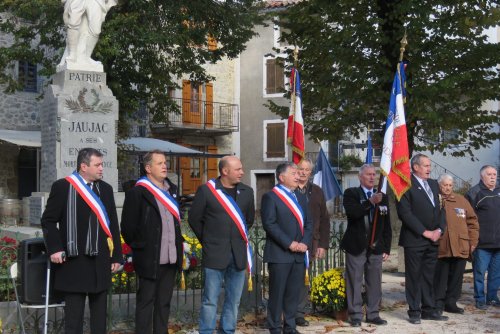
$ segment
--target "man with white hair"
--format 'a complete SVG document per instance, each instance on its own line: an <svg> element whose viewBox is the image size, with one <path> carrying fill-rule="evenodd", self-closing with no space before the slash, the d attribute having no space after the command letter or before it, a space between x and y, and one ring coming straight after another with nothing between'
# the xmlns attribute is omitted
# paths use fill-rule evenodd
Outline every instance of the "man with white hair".
<svg viewBox="0 0 500 334"><path fill-rule="evenodd" d="M487 309L488 305L500 307L500 301L498 295L498 290L500 286L500 188L497 184L497 171L495 167L491 165L485 165L480 170L481 181L467 192L466 197L469 201L477 214L480 228L479 235L479 242L473 256L474 294L477 309ZM484 279L486 271L488 271L487 291L485 296L485 289Z"/></svg>

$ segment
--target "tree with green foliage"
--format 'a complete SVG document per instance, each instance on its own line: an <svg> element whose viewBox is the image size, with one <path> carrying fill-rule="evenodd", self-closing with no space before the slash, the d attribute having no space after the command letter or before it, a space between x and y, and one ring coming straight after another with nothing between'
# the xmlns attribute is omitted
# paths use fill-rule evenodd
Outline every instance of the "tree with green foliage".
<svg viewBox="0 0 500 334"><path fill-rule="evenodd" d="M282 31L282 39L300 48L298 66L301 73L303 111L306 132L313 138L333 140L341 139L346 132L358 138L367 128L384 130L387 116L390 91L400 53L400 41L406 31L408 42L404 58L407 63L407 96L405 108L410 152L424 150L436 151L455 156L473 156L474 150L488 146L500 137L497 127L500 121L499 110L485 108L485 102L498 100L500 81L498 68L500 61L500 44L489 42L484 31L500 23L499 1L471 1L359 0L309 0L290 7L280 15L278 22ZM270 109L285 118L288 110L270 102ZM288 63L293 63L293 56L289 50ZM381 144L381 137L373 139Z"/></svg>
<svg viewBox="0 0 500 334"><path fill-rule="evenodd" d="M118 5L110 9L105 20L93 58L102 62L107 76L107 83L119 101L121 115L130 114L137 110L141 101L146 101L154 122L164 120L167 111L176 110L176 105L168 96L166 87L176 87L177 79L188 75L191 81L204 82L214 79L205 71L204 64L214 63L225 57L236 58L245 47L245 43L255 34L252 28L262 20L253 0L230 0L222 1L200 0L178 1L156 0L119 0ZM43 69L39 73L48 77L55 73L55 68L61 59L65 43L65 29L62 18L63 8L60 0L0 0L0 32L13 37L13 43L0 47L0 68L5 69L0 74L0 83L5 84L6 91L13 92L21 87L10 69L18 59L41 65ZM217 42L217 49L207 47L209 38Z"/></svg>

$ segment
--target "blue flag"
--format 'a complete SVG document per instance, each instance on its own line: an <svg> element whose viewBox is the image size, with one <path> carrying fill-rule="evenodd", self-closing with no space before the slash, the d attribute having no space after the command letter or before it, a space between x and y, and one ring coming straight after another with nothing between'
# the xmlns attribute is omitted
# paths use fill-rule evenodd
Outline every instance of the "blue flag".
<svg viewBox="0 0 500 334"><path fill-rule="evenodd" d="M368 133L367 146L367 152L366 159L365 163L368 164L372 164L373 155L373 151L371 137L370 133Z"/></svg>
<svg viewBox="0 0 500 334"><path fill-rule="evenodd" d="M313 183L321 187L323 191L326 202L342 194L341 188L333 172L329 162L323 150L321 148L316 162L314 173Z"/></svg>

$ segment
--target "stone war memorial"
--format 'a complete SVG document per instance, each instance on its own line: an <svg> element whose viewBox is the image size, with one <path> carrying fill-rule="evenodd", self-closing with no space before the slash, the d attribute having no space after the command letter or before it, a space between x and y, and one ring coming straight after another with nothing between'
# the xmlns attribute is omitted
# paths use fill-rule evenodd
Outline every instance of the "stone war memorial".
<svg viewBox="0 0 500 334"><path fill-rule="evenodd" d="M76 169L76 159L80 149L86 147L92 147L99 150L104 156L104 180L113 186L115 192L118 191L118 184L116 132L118 119L118 102L106 84L106 74L101 63L92 59L91 56L98 39L107 11L116 4L116 0L106 0L94 1L83 9L78 6L76 0L66 0L64 10L64 21L67 28L66 47L52 82L45 94L41 112L41 135L42 139L41 160L41 191L48 192L53 182L70 174ZM90 15L85 11L92 11Z"/></svg>

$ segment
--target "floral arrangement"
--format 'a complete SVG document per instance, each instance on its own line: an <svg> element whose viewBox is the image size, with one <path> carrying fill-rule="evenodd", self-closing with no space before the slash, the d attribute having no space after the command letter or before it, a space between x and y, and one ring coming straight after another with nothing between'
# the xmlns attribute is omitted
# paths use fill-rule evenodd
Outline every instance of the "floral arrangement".
<svg viewBox="0 0 500 334"><path fill-rule="evenodd" d="M201 244L196 237L190 237L184 233L183 235L184 241L183 245L184 257L183 266L183 270L185 271L196 268L200 264L202 248Z"/></svg>
<svg viewBox="0 0 500 334"><path fill-rule="evenodd" d="M330 270L329 270L314 278L312 282L311 293L310 297L313 304L319 307L328 312L344 310L346 307L345 280L343 276L344 268L335 268Z"/></svg>
<svg viewBox="0 0 500 334"><path fill-rule="evenodd" d="M130 246L126 244L122 236L120 236L121 240L121 247L123 259L123 265L121 269L116 273L112 277L112 284L114 293L120 293L131 292L135 287L135 278L134 267L132 259L132 250Z"/></svg>
<svg viewBox="0 0 500 334"><path fill-rule="evenodd" d="M132 251L131 247L127 244L125 242L122 236L120 236L121 240L122 255L124 259L123 270L124 271L128 273L130 273L134 272L134 267L132 259Z"/></svg>
<svg viewBox="0 0 500 334"><path fill-rule="evenodd" d="M0 239L0 277L9 277L9 273L10 267L13 263L17 261L17 242L15 239L5 236ZM9 280L0 280L0 301L7 301L12 300L12 296L13 292Z"/></svg>

